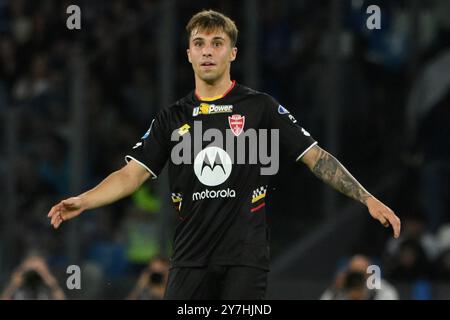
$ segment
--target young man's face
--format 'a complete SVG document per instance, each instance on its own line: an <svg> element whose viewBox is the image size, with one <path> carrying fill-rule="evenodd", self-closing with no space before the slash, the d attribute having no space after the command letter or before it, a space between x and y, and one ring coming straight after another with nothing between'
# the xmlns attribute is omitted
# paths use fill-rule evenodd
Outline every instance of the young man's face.
<svg viewBox="0 0 450 320"><path fill-rule="evenodd" d="M219 80L224 76L230 73L230 63L235 60L237 52L237 47L232 47L230 38L224 31L219 29L208 33L201 30L193 30L190 37L187 53L189 61L192 65L195 75L207 83L213 84Z"/></svg>

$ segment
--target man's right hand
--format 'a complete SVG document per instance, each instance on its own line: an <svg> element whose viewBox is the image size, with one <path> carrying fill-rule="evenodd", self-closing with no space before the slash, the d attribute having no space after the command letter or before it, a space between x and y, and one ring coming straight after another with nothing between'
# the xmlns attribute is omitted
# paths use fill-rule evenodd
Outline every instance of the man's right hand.
<svg viewBox="0 0 450 320"><path fill-rule="evenodd" d="M52 207L47 216L51 219L51 224L56 230L60 226L62 222L73 218L77 216L82 213L84 209L82 205L82 199L79 197L72 197L62 201L56 205Z"/></svg>
<svg viewBox="0 0 450 320"><path fill-rule="evenodd" d="M146 180L151 176L150 172L136 161L129 161L126 166L117 171L113 172L94 188L76 197L72 197L64 200L52 207L47 216L51 219L51 225L56 229L60 226L62 222L73 218L81 214L84 210L93 209L115 202L135 192L142 184Z"/></svg>

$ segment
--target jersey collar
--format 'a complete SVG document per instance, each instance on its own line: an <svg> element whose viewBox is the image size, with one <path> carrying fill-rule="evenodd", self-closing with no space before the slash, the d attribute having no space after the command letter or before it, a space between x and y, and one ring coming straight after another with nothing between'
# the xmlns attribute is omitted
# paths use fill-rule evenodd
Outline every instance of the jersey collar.
<svg viewBox="0 0 450 320"><path fill-rule="evenodd" d="M195 96L197 100L207 102L209 102L221 99L225 97L235 86L236 82L236 80L233 80L231 85L224 94L211 97L200 97L195 91Z"/></svg>

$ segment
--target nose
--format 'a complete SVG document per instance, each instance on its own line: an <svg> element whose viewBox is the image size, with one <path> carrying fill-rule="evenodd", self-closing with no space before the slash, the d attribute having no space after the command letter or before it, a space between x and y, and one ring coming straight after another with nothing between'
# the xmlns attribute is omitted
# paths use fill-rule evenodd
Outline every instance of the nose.
<svg viewBox="0 0 450 320"><path fill-rule="evenodd" d="M202 53L203 57L210 57L212 54L212 47L210 45L206 44L207 45L204 45L202 49Z"/></svg>

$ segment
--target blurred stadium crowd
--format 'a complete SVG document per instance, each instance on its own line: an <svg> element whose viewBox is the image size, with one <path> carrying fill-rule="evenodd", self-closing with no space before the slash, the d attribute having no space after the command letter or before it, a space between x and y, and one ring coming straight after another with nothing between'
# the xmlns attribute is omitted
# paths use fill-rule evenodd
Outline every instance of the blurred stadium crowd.
<svg viewBox="0 0 450 320"><path fill-rule="evenodd" d="M6 127L6 110L13 108L19 109L18 155L14 165L18 202L10 242L1 246L14 267L31 254L43 256L63 288L66 280L65 267L70 263L66 253L64 227L55 233L45 216L53 204L70 194L70 163L68 155L68 128L70 124L70 59L78 49L88 61L85 98L88 112L86 157L88 165L84 188L92 187L107 175L124 164L124 155L145 132L153 116L161 107L158 94L156 29L160 18L157 0L77 1L82 9L82 30L73 32L66 28L66 8L73 2L50 0L35 1L17 0L0 0L0 124L2 138ZM363 253L381 265L384 277L400 289L403 282L417 283L419 289L400 293L400 298L443 298L435 291L435 285L450 282L450 82L450 7L447 1L414 2L418 6L415 24L418 29L412 28L412 1L348 1L342 1L342 28L337 55L339 60L339 143L335 154L369 190L395 173L401 174L392 192L380 195L403 220L402 239L390 240L390 234L368 219L364 234L342 261L356 253ZM287 1L263 0L260 9L261 32L258 41L259 89L271 94L290 110L324 147L328 96L327 69L331 39L329 1ZM77 228L88 289L81 294L66 292L69 297L92 298L125 298L131 291L141 272L152 258L170 253L160 252L155 220L163 200L155 190L159 186L157 181L144 185L135 195L116 204L85 214ZM270 218L273 223L273 257L277 255L287 243L309 232L323 221L321 184L305 170L283 162L281 172L274 181ZM246 49L244 15L239 1L222 1L202 2L178 1L176 7L176 67L175 98L183 96L193 89L193 76L185 56L184 26L192 14L203 7L220 10L234 18L241 32L237 45L242 56ZM382 12L382 30L367 30L365 9L368 3L380 5ZM244 81L243 60L238 57L231 74L240 82ZM0 179L6 175L5 143L1 142ZM0 276L0 290L7 290L12 269ZM0 199L4 204L6 194L1 192ZM339 198L338 204L345 203L349 199Z"/></svg>

